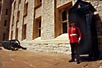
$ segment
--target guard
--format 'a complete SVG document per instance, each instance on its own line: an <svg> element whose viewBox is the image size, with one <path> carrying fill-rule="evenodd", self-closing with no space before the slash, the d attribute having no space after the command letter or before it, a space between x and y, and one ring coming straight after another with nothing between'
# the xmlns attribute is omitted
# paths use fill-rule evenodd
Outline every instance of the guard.
<svg viewBox="0 0 102 68"><path fill-rule="evenodd" d="M76 26L74 22L72 22L68 30L69 37L71 48L71 52L72 52L71 56L71 60L68 61L71 62L75 61L76 58L77 64L81 63L80 62L80 58L79 51L79 44L82 37L80 36L82 35L79 28Z"/></svg>

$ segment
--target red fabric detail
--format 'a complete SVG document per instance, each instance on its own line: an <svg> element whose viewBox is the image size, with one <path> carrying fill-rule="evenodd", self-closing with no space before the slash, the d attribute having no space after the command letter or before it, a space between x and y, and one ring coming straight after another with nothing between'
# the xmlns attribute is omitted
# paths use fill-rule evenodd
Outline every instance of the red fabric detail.
<svg viewBox="0 0 102 68"><path fill-rule="evenodd" d="M82 38L80 30L78 27L69 27L68 31L70 43L78 43L80 41L77 39L81 38L80 39ZM77 34L78 32L78 35L72 36L69 35L73 34ZM78 36L79 34L79 38Z"/></svg>

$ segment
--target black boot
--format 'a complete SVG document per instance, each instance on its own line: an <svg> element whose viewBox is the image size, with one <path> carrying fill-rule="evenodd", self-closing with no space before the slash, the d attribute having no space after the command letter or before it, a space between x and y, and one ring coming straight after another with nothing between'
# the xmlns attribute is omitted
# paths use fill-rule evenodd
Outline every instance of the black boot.
<svg viewBox="0 0 102 68"><path fill-rule="evenodd" d="M77 64L80 64L81 60L79 59L77 59Z"/></svg>
<svg viewBox="0 0 102 68"><path fill-rule="evenodd" d="M80 61L77 61L77 64L80 64Z"/></svg>

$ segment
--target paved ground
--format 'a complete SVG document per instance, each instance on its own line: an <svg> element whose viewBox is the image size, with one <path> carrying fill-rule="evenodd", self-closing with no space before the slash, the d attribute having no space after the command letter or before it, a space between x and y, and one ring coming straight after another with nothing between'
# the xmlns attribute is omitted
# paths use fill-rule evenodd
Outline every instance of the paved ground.
<svg viewBox="0 0 102 68"><path fill-rule="evenodd" d="M68 55L59 54L49 53L44 53L42 52L38 53L27 51L21 51L23 50L17 51L10 51L0 50L0 68L102 68L102 60L94 61L89 61L91 62L87 61L84 61L79 64L74 63L76 62L69 63L68 60L69 58L70 60L70 56Z"/></svg>

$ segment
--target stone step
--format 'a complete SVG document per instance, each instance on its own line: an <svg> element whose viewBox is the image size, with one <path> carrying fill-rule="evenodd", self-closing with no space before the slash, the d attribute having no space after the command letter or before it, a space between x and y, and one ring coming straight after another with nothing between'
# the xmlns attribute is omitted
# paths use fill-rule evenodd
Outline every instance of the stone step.
<svg viewBox="0 0 102 68"><path fill-rule="evenodd" d="M44 43L46 44L42 43L21 43L21 45L27 48L27 50L33 51L46 52L60 53L66 54L70 54L70 44L66 43L59 43L61 44L57 43L51 43L53 44L49 43L50 44L46 43L48 44Z"/></svg>

